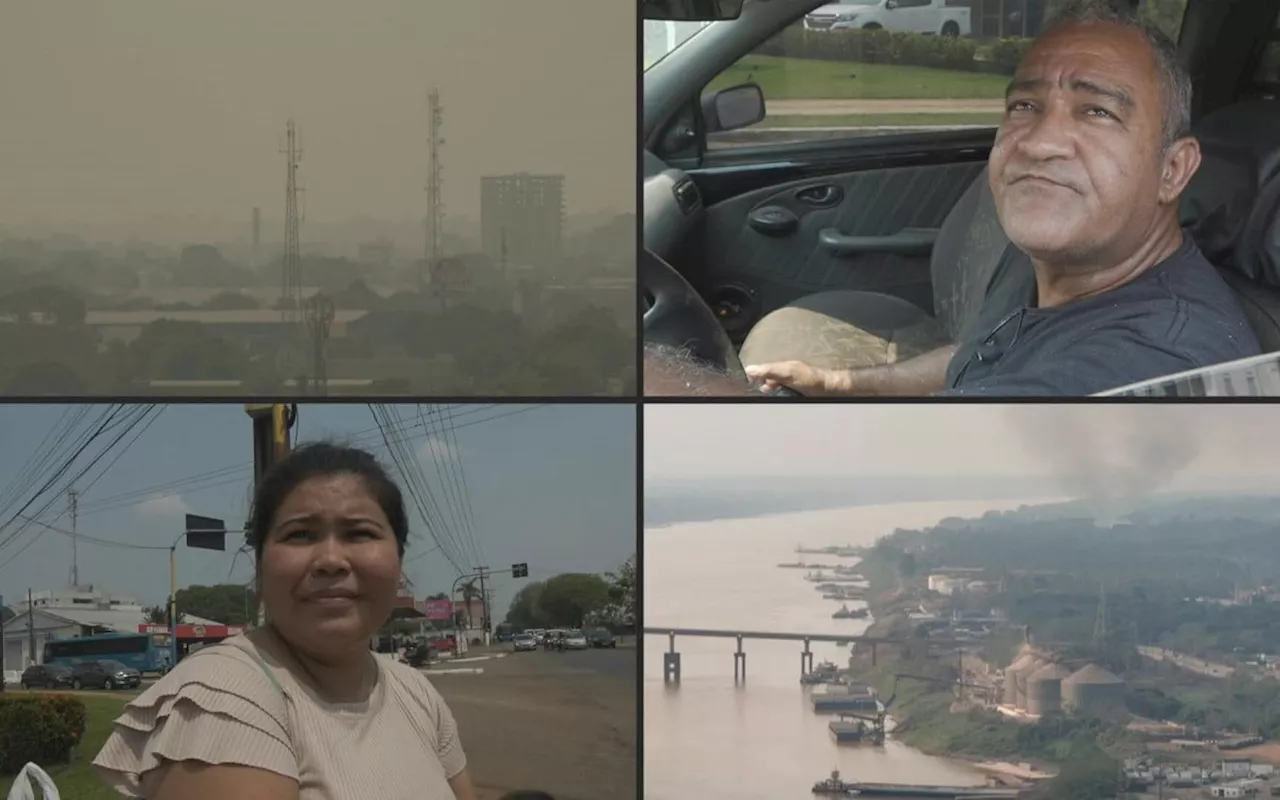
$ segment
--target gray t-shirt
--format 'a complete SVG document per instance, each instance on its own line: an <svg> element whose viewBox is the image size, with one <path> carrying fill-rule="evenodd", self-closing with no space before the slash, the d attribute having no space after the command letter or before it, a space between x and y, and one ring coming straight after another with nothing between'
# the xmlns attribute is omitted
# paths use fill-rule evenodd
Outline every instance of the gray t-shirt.
<svg viewBox="0 0 1280 800"><path fill-rule="evenodd" d="M946 396L1084 396L1167 375L1257 355L1261 348L1241 306L1217 270L1207 260L1185 232L1183 244L1173 255L1127 284L1099 295L1048 309L1036 308L1036 281L1029 258L1015 247L1008 247L993 274L978 322L965 335L948 367Z"/></svg>

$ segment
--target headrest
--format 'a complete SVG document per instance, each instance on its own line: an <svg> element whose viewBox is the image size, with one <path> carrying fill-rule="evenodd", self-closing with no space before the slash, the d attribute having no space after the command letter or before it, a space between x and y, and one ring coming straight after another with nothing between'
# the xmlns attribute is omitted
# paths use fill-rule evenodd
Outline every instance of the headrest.
<svg viewBox="0 0 1280 800"><path fill-rule="evenodd" d="M1280 101L1252 100L1222 108L1204 117L1192 128L1200 143L1204 160L1181 200L1181 221L1213 264L1231 269L1249 279L1280 288Z"/></svg>

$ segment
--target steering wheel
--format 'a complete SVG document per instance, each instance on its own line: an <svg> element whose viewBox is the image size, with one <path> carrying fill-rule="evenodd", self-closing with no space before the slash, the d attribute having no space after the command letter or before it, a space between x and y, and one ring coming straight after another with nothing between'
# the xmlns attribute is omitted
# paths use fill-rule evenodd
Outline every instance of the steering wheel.
<svg viewBox="0 0 1280 800"><path fill-rule="evenodd" d="M643 339L646 344L656 344L686 349L694 357L721 371L730 378L747 383L748 379L735 347L714 313L688 281L673 267L647 248L643 248L640 257L638 274L641 291L648 295L649 303L643 315ZM781 386L767 393L770 397L803 397L801 393L789 387Z"/></svg>
<svg viewBox="0 0 1280 800"><path fill-rule="evenodd" d="M745 382L747 378L735 347L714 313L688 281L673 267L647 248L641 251L638 274L641 291L648 295L649 303L643 315L643 339L646 344L656 344L685 349L694 357L721 371L731 378Z"/></svg>

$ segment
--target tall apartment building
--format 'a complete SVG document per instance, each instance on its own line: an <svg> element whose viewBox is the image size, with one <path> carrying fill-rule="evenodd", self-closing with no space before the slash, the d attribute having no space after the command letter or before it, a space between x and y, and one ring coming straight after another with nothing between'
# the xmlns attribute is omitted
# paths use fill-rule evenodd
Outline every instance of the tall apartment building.
<svg viewBox="0 0 1280 800"><path fill-rule="evenodd" d="M496 263L504 261L509 264L539 266L556 264L562 257L565 216L564 176L518 174L481 178L481 249Z"/></svg>

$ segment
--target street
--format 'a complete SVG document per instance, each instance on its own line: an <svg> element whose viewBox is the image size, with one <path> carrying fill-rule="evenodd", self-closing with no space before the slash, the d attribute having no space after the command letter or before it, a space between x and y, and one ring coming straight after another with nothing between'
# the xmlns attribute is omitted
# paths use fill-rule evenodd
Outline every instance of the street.
<svg viewBox="0 0 1280 800"><path fill-rule="evenodd" d="M634 645L617 649L568 652L535 651L510 654L509 646L492 648L497 657L478 661L486 653L475 647L461 663L446 662L426 672L455 714L481 800L496 800L505 792L520 789L545 790L558 800L605 800L636 796L637 671ZM444 672L458 667L483 669L479 674Z"/></svg>

